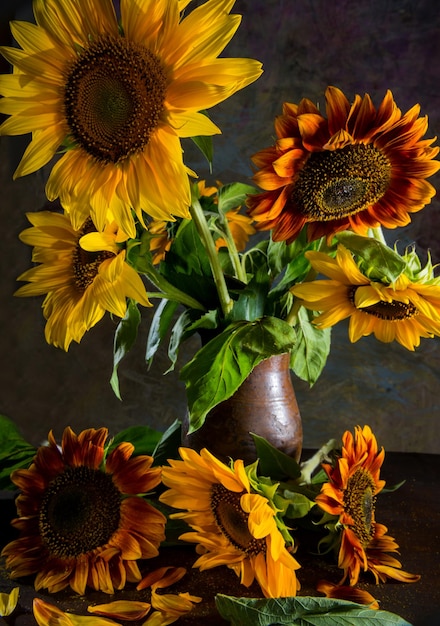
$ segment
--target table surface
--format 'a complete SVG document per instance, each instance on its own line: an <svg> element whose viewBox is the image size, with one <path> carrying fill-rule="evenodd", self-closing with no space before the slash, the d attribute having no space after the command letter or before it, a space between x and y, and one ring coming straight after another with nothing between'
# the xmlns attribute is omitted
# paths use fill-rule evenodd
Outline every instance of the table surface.
<svg viewBox="0 0 440 626"><path fill-rule="evenodd" d="M391 582L377 586L366 579L358 586L369 591L379 600L382 609L399 615L415 626L440 626L440 502L438 484L440 477L440 455L388 452L380 476L391 486L406 481L398 490L380 495L376 505L376 520L388 526L389 534L395 538L400 547L400 558L404 571L421 574L421 580L414 584ZM161 565L182 565L188 568L188 573L183 580L171 588L171 592L186 591L203 597L203 601L188 615L180 619L179 624L190 626L208 623L212 626L227 624L215 611L214 598L216 593L250 597L262 596L256 585L249 589L239 585L237 577L224 566L203 572L191 568L195 556L193 547L187 546L179 548L162 548L160 556L147 562L149 568L154 569ZM8 624L14 626L36 626L31 614L32 600L36 595L66 610L86 614L87 604L109 602L112 597L96 592L90 592L84 599L66 591L53 595L35 592L31 580L22 580L20 584L20 600L15 619L8 618ZM323 559L302 554L297 557L302 566L298 573L301 584L301 595L317 595L313 587L319 579L324 578L337 582L340 572ZM2 511L0 518L0 544L4 544L12 538L9 521L15 514L15 507L10 495L3 492L0 504ZM17 585L17 581L10 581L3 563L0 569L0 592L7 592ZM116 594L117 598L148 599L133 589L128 588Z"/></svg>

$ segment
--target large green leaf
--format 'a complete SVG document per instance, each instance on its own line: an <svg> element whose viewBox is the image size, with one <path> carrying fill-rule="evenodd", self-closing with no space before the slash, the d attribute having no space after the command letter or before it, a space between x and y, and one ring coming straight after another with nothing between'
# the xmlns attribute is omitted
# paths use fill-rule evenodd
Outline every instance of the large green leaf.
<svg viewBox="0 0 440 626"><path fill-rule="evenodd" d="M364 274L373 280L392 283L399 277L406 267L406 262L397 252L390 248L385 244L376 239L368 237L364 237L348 231L337 234L337 239L347 248L356 255L361 258L361 269Z"/></svg>
<svg viewBox="0 0 440 626"><path fill-rule="evenodd" d="M216 336L198 351L194 358L181 369L181 377L186 385L189 414L189 432L193 432L202 426L208 412L215 406L233 394L259 362L273 355L288 352L295 346L296 334L286 322L273 317L264 317L252 322L236 322L227 327L223 332Z"/></svg>
<svg viewBox="0 0 440 626"><path fill-rule="evenodd" d="M120 363L132 347L136 339L141 317L137 304L134 301L130 300L127 307L126 315L119 323L115 333L114 344L113 367L112 375L110 381L111 386L116 396L121 400L118 372L118 368Z"/></svg>
<svg viewBox="0 0 440 626"><path fill-rule="evenodd" d="M8 490L16 488L10 479L11 472L17 469L27 468L32 462L36 449L27 442L22 436L16 425L6 416L0 415L0 489Z"/></svg>
<svg viewBox="0 0 440 626"><path fill-rule="evenodd" d="M385 611L371 609L363 605L347 601L318 597L307 596L290 598L266 599L240 598L218 594L215 599L218 613L233 626L354 626L412 626L407 621L397 615Z"/></svg>
<svg viewBox="0 0 440 626"><path fill-rule="evenodd" d="M310 318L313 314L301 307L298 313L298 320L296 328L298 336L297 345L291 357L291 368L299 378L313 385L319 377L326 363L328 355L330 351L331 328L323 329L318 328L311 322Z"/></svg>

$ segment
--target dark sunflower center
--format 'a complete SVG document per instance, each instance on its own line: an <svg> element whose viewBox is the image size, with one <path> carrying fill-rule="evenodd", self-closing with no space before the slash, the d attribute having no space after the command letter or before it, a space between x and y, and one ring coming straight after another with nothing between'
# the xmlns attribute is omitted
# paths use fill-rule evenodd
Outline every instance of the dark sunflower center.
<svg viewBox="0 0 440 626"><path fill-rule="evenodd" d="M81 466L67 468L49 484L41 505L39 517L39 526L41 537L51 555L58 557L78 557L106 544L119 527L121 495L109 475L99 470Z"/></svg>
<svg viewBox="0 0 440 626"><path fill-rule="evenodd" d="M363 469L359 469L349 478L348 483L343 495L344 507L346 511L353 519L353 525L352 529L363 545L365 547L373 537L374 533L373 522L374 524L374 508L375 498L374 496L375 484L374 480L369 472Z"/></svg>
<svg viewBox="0 0 440 626"><path fill-rule="evenodd" d="M105 36L91 43L79 56L70 68L66 81L64 99L65 115L73 140L89 154L102 163L117 163L142 150L147 145L151 135L158 124L164 105L167 82L165 71L158 57L147 49L122 37L117 38Z"/></svg>
<svg viewBox="0 0 440 626"><path fill-rule="evenodd" d="M395 322L406 320L418 315L418 310L415 305L410 302L393 301L389 302L382 300L370 306L362 307L356 307L361 311L386 321ZM349 298L354 305L356 287L353 287L350 291Z"/></svg>
<svg viewBox="0 0 440 626"><path fill-rule="evenodd" d="M291 196L291 201L299 211L311 221L329 221L343 218L357 213L364 210L378 201L383 197L389 185L391 174L391 163L385 155L371 144L356 144L332 151L313 152L309 157L295 182Z"/></svg>
<svg viewBox="0 0 440 626"><path fill-rule="evenodd" d="M227 490L223 485L216 484L212 486L211 499L211 508L217 524L222 533L226 536L233 546L249 555L255 555L266 551L266 544L264 539L256 539L250 532L248 526L248 514L242 508L240 502L241 497L245 492L238 493Z"/></svg>
<svg viewBox="0 0 440 626"><path fill-rule="evenodd" d="M82 293L92 284L96 276L103 261L114 256L112 252L108 251L90 252L83 249L78 243L74 250L72 264L73 268L74 282L77 289ZM96 232L96 229L91 219L88 217L82 228L78 235L78 241L83 236L91 232Z"/></svg>

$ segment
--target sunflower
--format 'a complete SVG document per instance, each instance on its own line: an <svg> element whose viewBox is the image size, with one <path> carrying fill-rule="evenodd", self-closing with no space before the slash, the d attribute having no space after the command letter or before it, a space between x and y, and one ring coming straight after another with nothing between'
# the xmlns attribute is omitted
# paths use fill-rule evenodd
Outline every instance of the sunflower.
<svg viewBox="0 0 440 626"><path fill-rule="evenodd" d="M235 0L209 0L184 17L180 12L189 2L174 0L126 0L121 2L121 18L119 23L112 0L71 0L67 3L60 0L34 0L35 24L18 21L11 22L12 34L21 48L3 47L2 54L14 67L14 74L0 76L0 112L10 116L0 128L3 135L32 133L32 138L15 173L15 177L31 173L47 164L61 147L64 153L51 170L46 188L48 199L58 198L72 212L74 228L79 229L85 220L84 206L91 205L93 220L100 231L105 227L109 207L119 226L131 237L136 236L132 208L140 220L144 211L155 219L170 219L174 216L189 217L190 189L188 174L192 173L183 163L180 139L202 135L209 136L222 131L200 111L220 103L258 78L262 72L260 63L252 59L218 58L237 30L242 16L230 14Z"/></svg>
<svg viewBox="0 0 440 626"><path fill-rule="evenodd" d="M322 510L338 518L337 526L340 530L340 541L338 566L343 569L342 585L347 578L351 587L357 584L361 570L372 572L377 584L390 578L403 582L416 582L420 577L401 570L401 563L387 552L397 553L399 547L393 538L386 534L388 529L375 521L375 502L377 494L383 489L386 482L380 479L380 471L385 455L383 447L379 452L376 439L369 426L359 427L355 427L355 436L349 430L344 433L341 455L334 466L328 463L323 463L323 467L328 477L328 481L323 483L320 494L316 496L315 501Z"/></svg>
<svg viewBox="0 0 440 626"><path fill-rule="evenodd" d="M106 441L108 436L108 428L88 429L77 435L69 428L65 428L60 448L52 433L48 437L48 444L39 448L30 468L13 472L11 479L20 491L16 501L18 516L11 524L20 532L19 538L6 545L2 552L11 576L15 578L36 574L34 585L37 590L47 588L51 594L70 586L77 594L84 595L87 586L111 594L125 586L126 582L139 582L141 577L137 561L157 556L160 543L164 539L165 517L141 496L149 492L160 483L160 468L152 468L153 458L147 455L133 456L134 446L127 442L120 443L107 455Z"/></svg>
<svg viewBox="0 0 440 626"><path fill-rule="evenodd" d="M43 304L43 312L46 319L45 335L47 342L67 351L72 341L80 342L85 332L101 320L106 311L123 318L127 309L127 297L145 306L151 306L143 283L139 275L126 261L126 250L117 243L126 238L114 222L110 223L102 233L98 233L90 216L78 230L72 225L70 214L47 211L26 214L33 226L21 232L20 238L24 243L35 246L32 259L38 264L21 274L17 280L29 282L15 291L16 296L36 296L46 294Z"/></svg>
<svg viewBox="0 0 440 626"><path fill-rule="evenodd" d="M362 337L373 333L378 340L387 343L395 340L412 352L419 345L421 337L428 338L440 335L440 285L431 281L425 283L423 279L413 280L403 272L393 284L386 284L372 279L362 273L350 252L340 243L334 260L325 253L310 251L305 253L315 271L329 277L329 280L316 280L293 286L290 291L301 300L302 305L309 309L322 312L313 322L321 328L327 328L349 317L349 340L354 343Z"/></svg>
<svg viewBox="0 0 440 626"><path fill-rule="evenodd" d="M170 466L162 468L162 481L169 489L160 496L160 500L169 506L185 510L171 516L186 521L193 530L182 535L180 539L198 544L196 549L200 556L193 565L203 571L221 565L226 565L238 575L242 584L248 587L256 579L266 597L286 597L295 595L299 587L295 572L299 565L286 547L284 539L276 524L275 513L268 499L251 491L250 483L242 460L236 460L231 468L225 465L205 449L199 453L187 448L180 448L181 460L169 460Z"/></svg>
<svg viewBox="0 0 440 626"><path fill-rule="evenodd" d="M376 110L368 93L362 99L358 94L351 105L344 94L336 87L328 87L325 94L327 119L309 99L302 99L298 105L287 103L283 104L283 114L275 119L276 144L257 153L253 158L257 170L253 180L265 191L248 197L248 209L260 230L273 229L273 240L292 242L306 225L309 241L344 230L352 230L360 234L366 234L369 228L381 225L390 228L407 225L410 220L409 214L421 210L435 194L435 190L425 179L439 170L440 163L433 160L440 148L431 146L435 139L421 139L428 127L427 117L419 117L420 107L416 105L403 115L394 102L393 94L389 90Z"/></svg>

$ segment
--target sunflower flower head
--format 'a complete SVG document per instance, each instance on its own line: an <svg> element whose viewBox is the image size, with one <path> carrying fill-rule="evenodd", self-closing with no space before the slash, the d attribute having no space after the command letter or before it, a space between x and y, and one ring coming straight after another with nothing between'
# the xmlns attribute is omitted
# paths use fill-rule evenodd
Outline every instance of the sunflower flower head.
<svg viewBox="0 0 440 626"><path fill-rule="evenodd" d="M12 578L35 575L36 590L46 588L51 594L68 587L82 596L87 587L113 595L115 589L122 589L127 582L139 582L141 578L137 560L157 557L159 544L163 541L166 518L143 497L154 489L161 481L160 468L152 467L153 458L146 455L133 456L134 446L127 442L120 443L109 452L106 443L108 432L106 428L88 429L77 435L66 427L59 447L51 431L48 438L48 444L39 448L29 469L16 470L10 477L20 491L16 501L18 516L12 523L20 532L19 538L7 544L2 551Z"/></svg>
<svg viewBox="0 0 440 626"><path fill-rule="evenodd" d="M186 521L193 531L182 534L182 540L198 544L196 550L200 555L194 565L203 571L221 565L226 565L238 575L242 584L249 587L255 579L266 597L286 597L295 595L299 587L295 572L299 566L289 550L275 520L275 511L266 497L253 492L243 461L237 459L230 467L220 461L205 449L199 453L187 448L180 448L181 460L169 460L170 466L162 469L162 481L169 489L160 496L160 500L169 506L183 510L171 516Z"/></svg>
<svg viewBox="0 0 440 626"><path fill-rule="evenodd" d="M324 253L311 251L305 253L314 270L328 278L323 280L319 279L293 286L290 291L301 300L302 305L308 309L320 312L313 322L320 328L330 327L342 320L349 318L348 334L351 342L356 342L363 336L374 335L379 341L387 343L395 341L412 351L420 345L420 338L430 338L440 335L440 279L434 277L432 264L429 260L423 269L414 251L409 251L403 256L381 247L379 257L384 252L389 255L391 263L384 266L376 264L370 265L367 270L364 262L343 245L339 243L335 259ZM397 271L387 272L392 262L396 262Z"/></svg>
<svg viewBox="0 0 440 626"><path fill-rule="evenodd" d="M357 426L354 434L348 431L343 434L341 455L334 464L322 463L329 480L322 485L320 494L316 496L315 501L324 512L336 518L335 531L338 535L339 552L338 565L343 571L342 584L348 579L349 585L353 586L357 584L361 572L370 572L377 583L384 582L389 578L403 582L416 582L421 577L403 571L401 563L393 556L389 554L398 552L399 547L393 538L387 534L387 527L376 522L375 508L376 498L386 483L379 477L385 454L383 448L379 450L376 439L369 426ZM329 590L324 586L322 591L331 597L348 597L337 593L333 588Z"/></svg>
<svg viewBox="0 0 440 626"><path fill-rule="evenodd" d="M70 214L47 211L26 214L33 226L21 232L20 238L23 242L34 247L32 259L36 265L19 276L18 280L29 283L16 290L15 295L20 297L45 295L43 313L47 321L45 331L46 341L67 351L72 341L79 343L85 332L99 322L107 311L123 319L127 309L127 297L145 306L151 306L143 283L138 273L127 263L124 242L127 238L114 221L108 224L102 232L98 232L91 218L87 218L78 230L73 226Z"/></svg>
<svg viewBox="0 0 440 626"><path fill-rule="evenodd" d="M273 229L273 240L292 242L305 226L310 241L325 236L330 239L334 233L350 229L362 235L381 225L392 228L409 224L410 214L422 209L434 197L435 189L425 180L439 170L440 163L434 159L440 149L431 145L436 139L422 139L427 130L427 117L419 117L420 108L417 104L404 114L398 109L391 92L387 92L377 109L367 93L363 98L357 95L351 104L343 93L335 87L328 87L325 94L327 118L309 99L303 99L298 105L285 102L282 114L274 120L277 140L274 145L257 153L252 159L257 169L253 180L264 190L248 199L249 212L261 230Z"/></svg>
<svg viewBox="0 0 440 626"><path fill-rule="evenodd" d="M71 211L74 227L79 229L85 220L84 207L90 206L93 219L99 231L105 227L110 209L121 229L131 237L135 236L134 213L142 223L143 211L155 219L171 220L174 216L189 217L190 187L188 175L193 173L184 165L180 140L189 137L213 135L222 131L200 111L213 107L257 79L261 73L261 63L250 59L218 57L239 27L241 16L229 14L234 3L229 0L209 0L185 16L181 12L189 2L170 0L140 3L134 0L121 3L121 15L118 21L112 0L72 0L67 4L58 0L34 1L35 24L13 21L10 28L19 48L3 47L2 54L14 67L14 74L0 76L0 112L9 116L0 128L2 135L32 133L32 138L15 173L16 177L36 171L48 163L62 146L64 153L51 170L46 188L48 199L58 198Z"/></svg>

